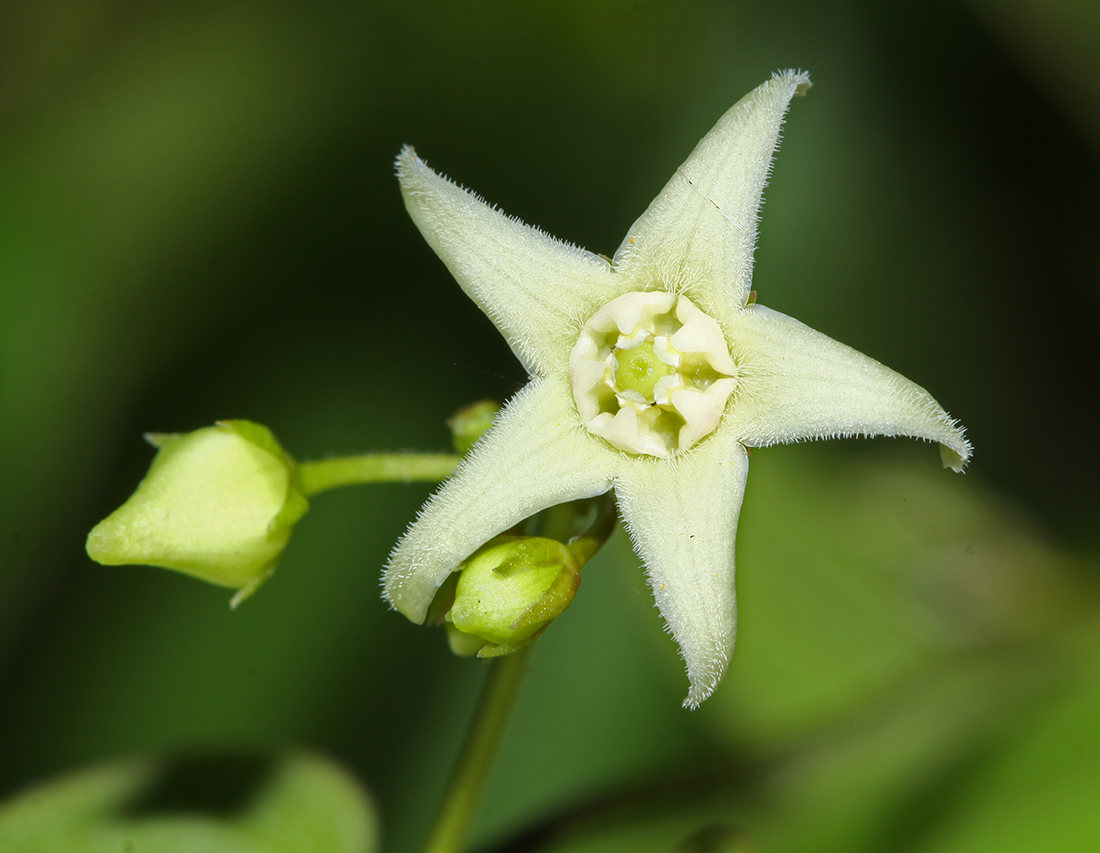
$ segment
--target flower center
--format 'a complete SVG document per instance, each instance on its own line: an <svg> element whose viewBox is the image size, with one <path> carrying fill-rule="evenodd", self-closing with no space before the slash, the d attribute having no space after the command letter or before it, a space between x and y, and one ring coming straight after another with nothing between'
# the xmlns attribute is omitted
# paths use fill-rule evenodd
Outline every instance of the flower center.
<svg viewBox="0 0 1100 853"><path fill-rule="evenodd" d="M588 320L570 357L570 374L577 407L586 428L619 449L632 453L668 457L692 447L715 429L736 383L737 367L730 356L725 338L716 321L698 309L687 297L665 292L632 292L608 302Z"/></svg>
<svg viewBox="0 0 1100 853"><path fill-rule="evenodd" d="M677 362L667 363L662 360L656 349L658 345L655 340L660 340L663 352L668 353L667 337L655 339L643 331L644 338L635 342L629 341L620 344L617 352L613 350L606 359L611 369L606 379L609 386L615 392L633 392L640 395L649 405L655 402L655 388L660 381L674 374Z"/></svg>

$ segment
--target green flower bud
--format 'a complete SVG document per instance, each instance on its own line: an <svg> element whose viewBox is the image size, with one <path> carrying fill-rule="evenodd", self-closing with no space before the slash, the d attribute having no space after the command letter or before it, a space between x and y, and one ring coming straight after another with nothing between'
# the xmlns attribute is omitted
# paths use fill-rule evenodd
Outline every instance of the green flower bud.
<svg viewBox="0 0 1100 853"><path fill-rule="evenodd" d="M248 421L232 420L184 434L150 434L145 437L159 450L146 476L128 501L92 530L86 543L89 556L103 565L151 565L183 572L214 584L239 589L230 604L234 607L257 589L270 576L291 535L294 524L308 511L308 502L299 488L296 464L265 426Z"/></svg>
<svg viewBox="0 0 1100 853"><path fill-rule="evenodd" d="M456 412L446 423L452 431L452 440L456 452L465 455L485 431L490 428L497 413L501 408L500 404L492 400L482 400L464 407Z"/></svg>
<svg viewBox="0 0 1100 853"><path fill-rule="evenodd" d="M510 653L528 642L571 605L581 580L580 564L567 545L553 539L504 535L496 537L473 554L460 568L452 605L447 616L451 647L458 654L469 654L476 650L481 658Z"/></svg>

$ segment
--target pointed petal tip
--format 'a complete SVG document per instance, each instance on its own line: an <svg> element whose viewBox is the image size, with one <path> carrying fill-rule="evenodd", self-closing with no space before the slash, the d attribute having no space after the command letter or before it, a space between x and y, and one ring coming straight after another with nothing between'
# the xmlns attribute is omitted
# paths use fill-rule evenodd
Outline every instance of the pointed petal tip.
<svg viewBox="0 0 1100 853"><path fill-rule="evenodd" d="M713 694L725 676L734 650L733 639L722 649L711 649L711 654L701 659L695 655L689 655L681 645L681 658L686 662L689 685L689 691L682 703L682 707L689 710L696 710Z"/></svg>
<svg viewBox="0 0 1100 853"><path fill-rule="evenodd" d="M958 431L957 441L950 444L940 443L940 456L944 468L949 468L958 473L963 473L972 456L972 446L965 436L961 427L955 427Z"/></svg>
<svg viewBox="0 0 1100 853"><path fill-rule="evenodd" d="M423 183L425 173L432 176L436 175L418 154L412 145L407 144L402 147L394 162L394 169L403 194L407 196L413 183L419 178Z"/></svg>
<svg viewBox="0 0 1100 853"><path fill-rule="evenodd" d="M405 168L410 164L417 162L419 159L413 146L406 143L401 149L394 162L395 171L400 175Z"/></svg>
<svg viewBox="0 0 1100 853"><path fill-rule="evenodd" d="M784 69L784 70L773 73L773 80L796 85L793 96L804 96L813 85L809 72L798 69Z"/></svg>
<svg viewBox="0 0 1100 853"><path fill-rule="evenodd" d="M948 468L958 473L962 473L971 460L973 453L972 446L966 435L966 430L958 420L950 417L951 416L936 404L944 429L942 435L929 437L939 443L940 456L943 467Z"/></svg>
<svg viewBox="0 0 1100 853"><path fill-rule="evenodd" d="M696 710L713 694L725 676L732 658L735 643L732 636L727 642L720 639L715 643L709 643L710 648L699 648L696 644L684 642L684 638L673 627L669 620L676 619L676 614L667 603L663 606L660 600L655 603L665 621L664 629L675 641L679 647L679 657L684 662L690 689L681 706L689 710ZM730 611L734 619L733 636L736 632L736 608L731 606ZM650 577L649 583L656 597L661 594ZM637 543L632 535L632 542Z"/></svg>
<svg viewBox="0 0 1100 853"><path fill-rule="evenodd" d="M412 145L406 144L401 149L394 161L394 170L399 182L402 194L408 204L410 195L419 195L433 188L437 190L443 187L450 187L464 194L472 196L479 202L484 200L466 190L446 176L438 173L429 166Z"/></svg>
<svg viewBox="0 0 1100 853"><path fill-rule="evenodd" d="M682 707L689 710L697 710L703 702L713 694L724 673L724 670L718 674L710 673L698 680L693 680L687 696L682 703Z"/></svg>

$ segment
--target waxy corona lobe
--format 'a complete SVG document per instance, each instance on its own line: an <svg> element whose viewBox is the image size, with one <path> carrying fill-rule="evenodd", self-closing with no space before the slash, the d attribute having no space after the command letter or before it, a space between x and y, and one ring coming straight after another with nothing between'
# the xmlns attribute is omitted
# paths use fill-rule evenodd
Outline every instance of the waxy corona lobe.
<svg viewBox="0 0 1100 853"><path fill-rule="evenodd" d="M736 385L737 369L718 324L692 304L688 297L664 291L630 292L611 301L588 320L570 357L570 375L578 414L588 430L622 451L665 457L690 449L714 430Z"/></svg>
<svg viewBox="0 0 1100 853"><path fill-rule="evenodd" d="M810 439L863 435L904 435L939 442L945 466L961 470L971 453L963 432L926 391L875 361L749 298L758 209L787 105L810 85L807 74L784 71L753 91L723 116L630 230L611 263L507 216L428 168L410 147L401 152L396 167L408 210L421 232L467 293L498 327L532 377L395 547L384 577L385 597L411 620L422 622L437 588L460 563L489 539L544 508L614 489L621 514L646 569L658 605L685 659L691 689L684 704L694 707L710 695L727 668L735 639L734 538L747 472L748 448Z"/></svg>

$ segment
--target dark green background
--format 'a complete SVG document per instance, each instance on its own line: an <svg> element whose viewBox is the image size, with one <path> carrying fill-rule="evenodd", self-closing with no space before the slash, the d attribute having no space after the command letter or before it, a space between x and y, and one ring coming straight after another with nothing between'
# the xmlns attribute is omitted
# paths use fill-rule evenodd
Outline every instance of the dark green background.
<svg viewBox="0 0 1100 853"><path fill-rule="evenodd" d="M720 692L696 714L678 708L687 684L622 533L589 568L576 605L544 638L476 837L496 845L537 824L540 850L665 850L715 820L741 826L763 851L1085 851L1099 848L1100 648L1096 515L1100 450L1096 427L1100 113L1100 12L1094 2L645 2L50 2L0 5L0 791L109 756L144 751L318 747L343 762L373 789L385 813L387 850L414 850L443 785L482 667L450 658L441 637L387 612L378 595L378 570L429 489L392 485L318 497L268 588L231 614L225 592L161 570L97 567L82 552L87 530L128 496L153 456L141 432L190 430L225 417L265 422L294 455L447 447L444 418L468 400L511 394L525 378L500 336L457 288L405 215L390 164L402 144L503 209L593 251L608 253L718 115L778 67L808 68L816 86L793 104L763 215L755 281L759 300L875 357L930 389L967 426L977 454L965 478L941 471L931 447L881 439L757 451L739 536L740 649Z"/></svg>

